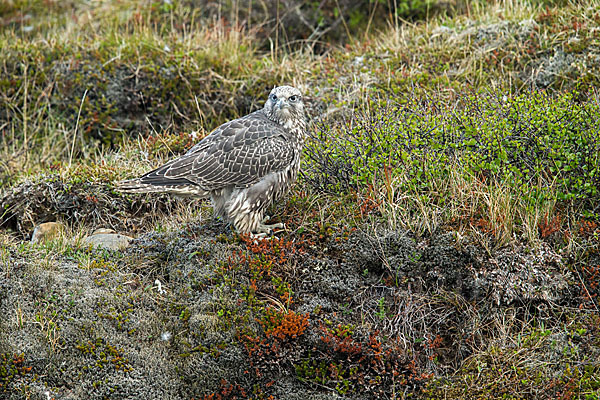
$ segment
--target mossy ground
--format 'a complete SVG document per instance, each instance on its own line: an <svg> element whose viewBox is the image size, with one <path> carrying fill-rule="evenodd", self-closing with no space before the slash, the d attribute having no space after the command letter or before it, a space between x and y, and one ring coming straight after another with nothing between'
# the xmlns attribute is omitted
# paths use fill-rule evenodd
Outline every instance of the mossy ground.
<svg viewBox="0 0 600 400"><path fill-rule="evenodd" d="M410 398L595 399L600 397L599 233L600 141L598 82L600 59L600 4L544 1L462 2L404 1L389 3L338 1L285 8L286 2L229 2L218 7L183 1L113 2L10 1L0 9L0 252L0 398L58 398L317 399ZM123 195L115 190L114 182L144 172L182 152L222 122L259 108L271 86L286 82L304 91L312 125L301 177L287 198L269 212L288 229L267 241L237 235L212 217L207 203L164 196ZM82 239L97 228L110 228L136 238L124 252L87 249ZM31 245L28 240L36 223L61 220L68 229L52 242Z"/></svg>

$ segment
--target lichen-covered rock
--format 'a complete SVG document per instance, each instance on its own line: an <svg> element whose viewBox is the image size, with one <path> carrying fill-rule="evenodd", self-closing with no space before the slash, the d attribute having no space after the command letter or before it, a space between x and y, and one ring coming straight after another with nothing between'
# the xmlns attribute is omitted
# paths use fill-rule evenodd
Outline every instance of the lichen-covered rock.
<svg viewBox="0 0 600 400"><path fill-rule="evenodd" d="M543 244L534 250L505 248L497 250L490 255L474 244L459 242L453 233L435 234L418 242L405 233L396 231L385 231L372 234L356 233L343 246L347 261L358 271L381 274L389 273L398 281L410 286L413 290L428 291L439 288L459 293L466 298L477 300L490 297L497 303L525 302L530 301L560 301L568 299L571 294L568 289L572 277L561 256L548 246Z"/></svg>
<svg viewBox="0 0 600 400"><path fill-rule="evenodd" d="M562 49L556 49L553 55L548 57L543 61L535 78L535 82L538 87L546 88L552 85L559 76L564 76L573 71L575 67L573 63L577 59L574 55L565 53Z"/></svg>
<svg viewBox="0 0 600 400"><path fill-rule="evenodd" d="M563 301L572 295L569 289L569 283L573 278L570 271L564 263L561 256L547 246L543 245L539 248L529 251L522 249L502 249L481 268L474 272L475 287L480 288L481 292L489 295L498 304L503 303L537 301Z"/></svg>
<svg viewBox="0 0 600 400"><path fill-rule="evenodd" d="M500 22L488 24L479 24L475 21L467 21L465 29L454 29L443 26L438 28L432 33L434 37L441 37L451 42L458 43L467 40L472 40L480 47L487 49L495 49L514 40L524 41L537 29L537 23L531 19L518 21L509 21L505 20Z"/></svg>

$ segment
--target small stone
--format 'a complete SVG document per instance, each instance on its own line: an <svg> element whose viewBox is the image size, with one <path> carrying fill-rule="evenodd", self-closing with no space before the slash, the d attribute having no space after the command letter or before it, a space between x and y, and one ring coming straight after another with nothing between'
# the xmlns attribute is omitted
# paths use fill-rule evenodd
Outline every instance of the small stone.
<svg viewBox="0 0 600 400"><path fill-rule="evenodd" d="M432 35L431 36L432 38L437 37L448 37L454 34L455 34L455 32L452 28L445 26L440 26L432 31Z"/></svg>
<svg viewBox="0 0 600 400"><path fill-rule="evenodd" d="M117 232L112 229L108 228L97 228L92 234L92 235L103 234L112 234Z"/></svg>
<svg viewBox="0 0 600 400"><path fill-rule="evenodd" d="M364 63L364 56L358 56L354 58L353 64L358 66L362 66Z"/></svg>
<svg viewBox="0 0 600 400"><path fill-rule="evenodd" d="M64 225L59 222L47 222L38 225L35 227L31 238L31 243L40 243L56 239L64 230Z"/></svg>
<svg viewBox="0 0 600 400"><path fill-rule="evenodd" d="M134 238L116 233L98 233L84 238L83 242L93 247L97 247L110 250L122 250L129 246L130 241Z"/></svg>

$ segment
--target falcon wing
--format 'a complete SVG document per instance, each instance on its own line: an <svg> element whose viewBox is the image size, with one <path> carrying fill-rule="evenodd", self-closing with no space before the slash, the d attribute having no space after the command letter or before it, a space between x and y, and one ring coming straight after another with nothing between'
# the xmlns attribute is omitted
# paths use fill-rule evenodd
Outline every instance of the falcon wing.
<svg viewBox="0 0 600 400"><path fill-rule="evenodd" d="M144 175L140 179L141 183L159 186L178 184L197 185L206 190L212 190L231 185L245 187L257 182L266 175L274 171L282 170L292 162L294 155L294 148L286 139L287 133L284 128L268 119L262 113L256 112L245 117L227 123L221 126L182 156Z"/></svg>

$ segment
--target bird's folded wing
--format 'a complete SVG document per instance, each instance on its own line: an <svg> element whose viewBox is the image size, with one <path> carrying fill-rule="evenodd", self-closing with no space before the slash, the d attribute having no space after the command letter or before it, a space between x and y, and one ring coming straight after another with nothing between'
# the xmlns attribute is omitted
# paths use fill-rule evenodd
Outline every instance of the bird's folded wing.
<svg viewBox="0 0 600 400"><path fill-rule="evenodd" d="M142 183L161 185L167 182L186 180L207 190L211 190L233 185L241 187L250 185L257 182L263 177L272 172L283 170L292 162L294 155L294 148L283 136L272 136L255 139L244 137L238 137L238 140L221 140L190 154L186 154L146 174L139 179Z"/></svg>

